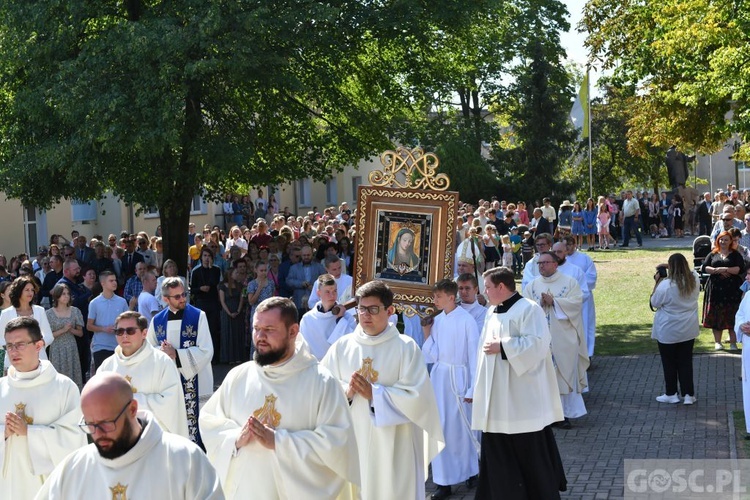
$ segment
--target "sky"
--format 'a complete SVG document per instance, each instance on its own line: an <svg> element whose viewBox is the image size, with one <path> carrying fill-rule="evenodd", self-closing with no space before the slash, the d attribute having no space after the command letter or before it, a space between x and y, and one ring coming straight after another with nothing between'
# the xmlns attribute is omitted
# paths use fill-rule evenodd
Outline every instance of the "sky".
<svg viewBox="0 0 750 500"><path fill-rule="evenodd" d="M586 37L584 33L577 33L576 26L582 18L582 13L585 2L584 0L561 0L566 6L570 15L569 19L570 29L567 33L561 34L561 42L567 53L569 59L583 66L587 60L587 54L583 44ZM597 95L596 87L597 73L592 70L590 74L590 85L592 97Z"/></svg>

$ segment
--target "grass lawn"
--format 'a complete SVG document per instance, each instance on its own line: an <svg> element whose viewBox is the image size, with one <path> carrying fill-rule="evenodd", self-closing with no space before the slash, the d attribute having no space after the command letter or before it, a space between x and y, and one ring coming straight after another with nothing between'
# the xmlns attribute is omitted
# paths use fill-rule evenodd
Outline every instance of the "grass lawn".
<svg viewBox="0 0 750 500"><path fill-rule="evenodd" d="M683 253L692 266L692 253L689 249L657 248L631 249L627 250L617 248L608 250L588 253L594 260L599 274L594 294L596 307L597 334L595 351L597 355L618 355L658 353L656 341L650 338L654 314L649 307L649 299L654 283L653 275L657 264L666 263L669 255L675 252ZM702 328L695 346L695 352L709 352L714 350L713 336L710 330ZM702 291L698 300L699 307L699 321L703 295ZM729 337L725 331L724 340Z"/></svg>

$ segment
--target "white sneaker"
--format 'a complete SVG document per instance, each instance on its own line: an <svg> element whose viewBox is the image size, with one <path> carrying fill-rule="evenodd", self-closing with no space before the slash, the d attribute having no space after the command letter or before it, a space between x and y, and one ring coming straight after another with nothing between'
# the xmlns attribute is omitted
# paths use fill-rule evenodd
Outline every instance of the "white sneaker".
<svg viewBox="0 0 750 500"><path fill-rule="evenodd" d="M665 403L676 404L680 402L680 398L678 394L670 395L663 394L663 395L656 397L656 401L658 402Z"/></svg>
<svg viewBox="0 0 750 500"><path fill-rule="evenodd" d="M685 395L683 404L686 405L690 405L694 404L697 398L693 396L689 395Z"/></svg>
<svg viewBox="0 0 750 500"><path fill-rule="evenodd" d="M723 344L719 342L716 342L715 345L715 351L725 350L724 349Z"/></svg>
<svg viewBox="0 0 750 500"><path fill-rule="evenodd" d="M734 351L738 351L739 349L736 343L730 343L730 345L729 350Z"/></svg>

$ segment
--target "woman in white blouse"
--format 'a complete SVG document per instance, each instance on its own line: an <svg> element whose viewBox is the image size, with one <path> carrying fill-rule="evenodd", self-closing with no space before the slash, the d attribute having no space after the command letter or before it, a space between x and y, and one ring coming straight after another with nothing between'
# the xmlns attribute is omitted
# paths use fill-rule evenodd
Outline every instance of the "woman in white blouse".
<svg viewBox="0 0 750 500"><path fill-rule="evenodd" d="M685 405L692 405L696 400L693 379L692 355L694 342L699 333L698 312L699 278L696 272L691 269L685 257L681 254L674 253L669 257L667 266L660 266L655 276L656 282L650 300L652 308L656 309L652 331L652 337L657 341L663 367L666 389L664 394L656 398L658 402L675 404L680 402L680 394L678 390L678 380Z"/></svg>
<svg viewBox="0 0 750 500"><path fill-rule="evenodd" d="M42 306L33 305L32 301L38 292L38 288L31 276L23 276L16 279L10 286L10 291L9 295L11 306L3 310L0 314L0 332L2 335L0 338L0 346L5 346L5 340L4 335L6 323L15 318L21 316L33 317L39 323L46 348L51 344L54 338L47 317L45 310ZM40 359L47 360L45 349L40 352ZM6 352L5 367L10 366Z"/></svg>

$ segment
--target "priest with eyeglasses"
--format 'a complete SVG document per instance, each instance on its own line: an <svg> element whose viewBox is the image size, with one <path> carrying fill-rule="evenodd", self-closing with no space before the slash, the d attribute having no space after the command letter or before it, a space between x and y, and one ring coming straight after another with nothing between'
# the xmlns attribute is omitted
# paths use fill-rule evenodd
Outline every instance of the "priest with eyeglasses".
<svg viewBox="0 0 750 500"><path fill-rule="evenodd" d="M216 472L201 449L186 438L164 431L149 411L139 411L138 401L133 398L132 386L122 375L111 372L102 372L92 377L81 392L81 409L83 416L80 435L89 434L94 443L72 452L57 466L35 498L39 500L100 499L104 498L116 500L137 499L180 500L223 500L224 496Z"/></svg>
<svg viewBox="0 0 750 500"><path fill-rule="evenodd" d="M169 277L163 281L161 289L163 297L169 306L154 316L149 327L147 338L149 343L164 353L175 362L181 377L188 423L189 439L203 448L198 426L199 409L213 393L213 373L211 363L214 351L206 313L187 303L187 295L180 277Z"/></svg>
<svg viewBox="0 0 750 500"><path fill-rule="evenodd" d="M0 442L0 499L29 499L34 497L54 468L71 452L86 445L85 435L76 428L81 416L78 387L71 379L59 373L49 361L39 359L39 353L45 348L39 324L35 319L28 317L19 317L7 322L4 334L7 352L11 363L7 376L0 379L0 430L5 437Z"/></svg>
<svg viewBox="0 0 750 500"><path fill-rule="evenodd" d="M171 358L145 341L148 328L148 320L137 311L126 311L117 317L114 331L118 344L113 355L105 360L99 368L99 372L116 372L124 376L131 385L134 399L138 400L139 408L151 411L164 431L188 437L188 426L182 386L179 373L175 363Z"/></svg>

